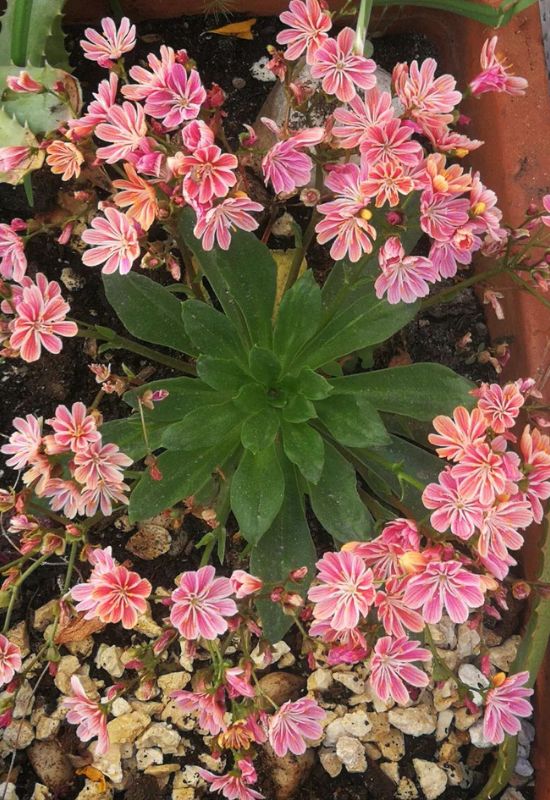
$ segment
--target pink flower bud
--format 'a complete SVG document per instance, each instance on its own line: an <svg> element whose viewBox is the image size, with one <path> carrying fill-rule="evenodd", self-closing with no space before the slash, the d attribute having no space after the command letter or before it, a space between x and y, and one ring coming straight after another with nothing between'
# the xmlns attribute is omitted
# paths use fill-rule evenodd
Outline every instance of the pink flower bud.
<svg viewBox="0 0 550 800"><path fill-rule="evenodd" d="M404 217L403 213L395 210L393 210L386 213L385 217L388 224L393 225L402 225L404 221Z"/></svg>
<svg viewBox="0 0 550 800"><path fill-rule="evenodd" d="M290 572L289 577L290 580L297 583L302 581L308 573L308 569L307 565L302 567L294 570Z"/></svg>
<svg viewBox="0 0 550 800"><path fill-rule="evenodd" d="M523 581L517 581L512 584L512 594L515 599L520 600L525 600L531 593L531 588L527 582Z"/></svg>

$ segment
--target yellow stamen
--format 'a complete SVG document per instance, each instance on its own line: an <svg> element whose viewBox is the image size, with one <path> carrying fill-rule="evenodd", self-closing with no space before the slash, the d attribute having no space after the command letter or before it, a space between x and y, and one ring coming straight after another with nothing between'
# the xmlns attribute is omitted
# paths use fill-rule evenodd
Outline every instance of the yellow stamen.
<svg viewBox="0 0 550 800"><path fill-rule="evenodd" d="M360 217L364 220L369 221L371 220L373 215L371 211L367 208L363 208L360 213Z"/></svg>

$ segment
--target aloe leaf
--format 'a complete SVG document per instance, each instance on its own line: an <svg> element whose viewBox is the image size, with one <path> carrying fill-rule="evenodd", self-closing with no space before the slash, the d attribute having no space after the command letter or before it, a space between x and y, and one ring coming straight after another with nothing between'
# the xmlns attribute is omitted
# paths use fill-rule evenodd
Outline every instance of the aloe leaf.
<svg viewBox="0 0 550 800"><path fill-rule="evenodd" d="M48 62L69 71L68 57L64 45L64 37L60 22L65 0L10 0L7 4L6 10L0 20L1 25L0 38L0 64L7 65L13 63L20 67L43 66Z"/></svg>

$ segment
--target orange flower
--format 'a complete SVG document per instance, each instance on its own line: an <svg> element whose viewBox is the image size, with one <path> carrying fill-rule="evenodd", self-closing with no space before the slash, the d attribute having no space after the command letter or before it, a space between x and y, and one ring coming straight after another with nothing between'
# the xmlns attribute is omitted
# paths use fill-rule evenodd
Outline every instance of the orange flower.
<svg viewBox="0 0 550 800"><path fill-rule="evenodd" d="M115 195L114 200L117 206L127 208L127 215L135 219L144 231L148 230L153 223L158 212L158 202L154 188L144 179L138 176L133 165L125 162L124 167L128 180L113 180L113 186L121 191Z"/></svg>
<svg viewBox="0 0 550 800"><path fill-rule="evenodd" d="M62 180L67 181L80 175L80 166L84 160L84 156L76 146L70 142L60 141L58 140L51 143L47 148L47 156L46 161L53 173L62 175Z"/></svg>

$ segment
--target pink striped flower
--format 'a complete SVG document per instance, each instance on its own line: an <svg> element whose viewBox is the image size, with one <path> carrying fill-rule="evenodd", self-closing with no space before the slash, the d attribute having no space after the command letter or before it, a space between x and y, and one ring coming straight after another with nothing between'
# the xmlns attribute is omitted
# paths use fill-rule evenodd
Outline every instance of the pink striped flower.
<svg viewBox="0 0 550 800"><path fill-rule="evenodd" d="M12 332L10 339L10 347L19 352L22 359L32 363L40 358L42 347L55 355L62 350L62 341L60 337L75 337L78 331L77 324L64 319L71 308L62 298L59 284L55 281L48 281L45 275L37 272L35 284L29 280L23 287L20 297L16 303L15 318L10 324Z"/></svg>
<svg viewBox="0 0 550 800"><path fill-rule="evenodd" d="M73 143L59 140L55 140L50 143L46 149L47 155L46 162L50 167L53 174L59 174L64 182L79 177L84 157L80 151Z"/></svg>
<svg viewBox="0 0 550 800"><path fill-rule="evenodd" d="M540 523L543 518L544 510L541 501L550 498L550 437L543 434L537 429L527 425L524 429L520 441L520 451L523 459L525 475L527 482L526 496L531 505L535 522Z"/></svg>
<svg viewBox="0 0 550 800"><path fill-rule="evenodd" d="M385 580L394 576L402 576L404 572L399 559L406 553L412 551L417 552L420 548L420 535L415 522L404 518L397 518L385 526L381 534L373 540L366 542L351 542L346 544L343 549L348 550L359 556L364 561L366 565L372 567L373 573L376 580Z"/></svg>
<svg viewBox="0 0 550 800"><path fill-rule="evenodd" d="M459 561L433 562L428 563L424 571L409 578L405 591L404 598L405 604L414 609L422 607L422 614L426 623L433 624L439 622L445 609L453 622L462 623L466 621L472 608L477 608L483 605L484 599L479 575L471 573L464 569Z"/></svg>
<svg viewBox="0 0 550 800"><path fill-rule="evenodd" d="M232 598L233 588L230 580L223 577L215 577L215 568L208 564L197 571L184 572L180 577L178 586L172 594L173 603L170 615L170 620L184 638L192 641L200 637L212 641L228 629L227 617L233 617L237 612L237 606Z"/></svg>
<svg viewBox="0 0 550 800"><path fill-rule="evenodd" d="M209 791L221 793L228 800L261 800L265 797L258 791L249 787L257 782L257 774L250 758L246 759L239 759L236 763L235 768L228 773L220 776L202 768L198 768L198 772L203 779L209 784Z"/></svg>
<svg viewBox="0 0 550 800"><path fill-rule="evenodd" d="M383 591L378 591L375 598L375 605L378 617L388 635L396 637L407 637L406 629L415 632L423 631L425 625L421 614L409 608L403 600L406 581L398 578L391 578L386 584Z"/></svg>
<svg viewBox="0 0 550 800"><path fill-rule="evenodd" d="M404 636L396 639L386 636L379 639L375 646L371 661L370 682L375 693L383 702L387 702L391 699L400 704L405 705L411 699L406 684L421 688L427 686L429 682L429 676L422 670L411 662L418 661L426 662L431 660L432 656L429 650L419 647L417 643L408 639Z"/></svg>
<svg viewBox="0 0 550 800"><path fill-rule="evenodd" d="M400 195L407 195L411 193L414 187L414 181L406 169L399 164L391 161L381 161L369 170L368 175L364 183L364 190L370 196L375 198L375 204L378 209L387 202L392 208L400 203Z"/></svg>
<svg viewBox="0 0 550 800"><path fill-rule="evenodd" d="M236 228L247 231L257 230L259 224L248 212L260 212L264 206L251 200L247 197L229 197L206 211L198 217L194 232L195 236L202 240L202 248L207 251L211 250L216 242L221 249L227 250L231 242L231 231Z"/></svg>
<svg viewBox="0 0 550 800"><path fill-rule="evenodd" d="M483 93L490 92L500 92L518 96L524 95L528 84L527 80L512 74L509 67L502 56L497 55L496 50L498 39L496 35L485 41L481 51L480 62L482 71L470 82L469 87L474 96L478 96Z"/></svg>
<svg viewBox="0 0 550 800"><path fill-rule="evenodd" d="M92 28L86 28L84 33L86 38L79 42L87 59L95 61L101 66L107 68L114 66L113 62L121 58L123 54L132 50L135 46L136 34L135 26L130 24L130 20L126 17L122 17L118 30L114 20L110 18L102 18L101 23L103 35Z"/></svg>
<svg viewBox="0 0 550 800"><path fill-rule="evenodd" d="M388 238L379 251L378 259L381 272L374 285L376 296L380 299L385 296L389 304L395 304L401 302L411 303L429 294L429 284L435 282L438 278L437 272L432 262L427 258L419 256L407 256L399 238L400 237L393 236Z"/></svg>
<svg viewBox="0 0 550 800"><path fill-rule="evenodd" d="M243 598L261 591L264 585L262 580L240 569L233 571L230 579L235 595L237 599L243 599Z"/></svg>
<svg viewBox="0 0 550 800"><path fill-rule="evenodd" d="M311 74L313 78L322 80L322 88L327 94L334 95L342 102L350 102L356 95L356 86L366 90L373 88L376 83L375 75L376 65L374 61L356 53L354 49L355 32L351 28L347 27L340 31L336 39L329 38L316 50L311 67Z"/></svg>
<svg viewBox="0 0 550 800"><path fill-rule="evenodd" d="M25 418L17 417L12 422L15 432L11 434L8 444L3 445L0 449L2 453L12 456L6 462L6 464L16 470L22 469L34 461L40 452L42 443L42 419L39 419L34 416L29 414Z"/></svg>
<svg viewBox="0 0 550 800"><path fill-rule="evenodd" d="M6 86L12 91L18 93L39 93L44 91L45 89L44 85L35 80L29 73L27 70L22 70L16 75L10 75L6 77Z"/></svg>
<svg viewBox="0 0 550 800"><path fill-rule="evenodd" d="M481 411L475 407L470 413L463 405L454 409L452 418L442 415L435 417L432 423L437 433L428 435L429 442L436 447L436 451L439 457L454 461L460 461L465 454L468 447L484 444L487 430L487 422Z"/></svg>
<svg viewBox="0 0 550 800"><path fill-rule="evenodd" d="M434 510L430 517L431 524L435 530L443 533L449 530L461 539L466 540L472 537L476 529L480 528L483 517L483 508L476 497L467 498L463 495L460 483L449 468L439 474L438 483L428 484L423 492L422 501L425 507Z"/></svg>
<svg viewBox="0 0 550 800"><path fill-rule="evenodd" d="M110 547L105 554L112 565L108 571L103 570L101 559L99 568L94 568L87 582L75 585L71 590L71 597L77 601L76 609L84 614L84 619L92 619L98 617L103 624L114 623L121 623L125 629L132 629L136 624L139 616L145 613L147 606L147 601L152 589L151 584L137 574L118 564L111 559Z"/></svg>
<svg viewBox="0 0 550 800"><path fill-rule="evenodd" d="M480 503L485 506L491 505L497 496L504 494L510 488L504 459L487 444L483 443L469 446L459 462L452 470L454 477L461 481L461 490L466 498L477 498Z"/></svg>
<svg viewBox="0 0 550 800"><path fill-rule="evenodd" d="M68 519L73 519L78 515L83 513L81 488L73 481L59 478L53 478L47 481L43 491L43 496L50 498L50 506L53 511L61 511Z"/></svg>
<svg viewBox="0 0 550 800"><path fill-rule="evenodd" d="M290 61L297 60L305 51L307 63L312 64L316 53L319 48L328 38L328 32L332 26L331 17L326 11L322 10L318 0L291 0L288 11L281 12L280 19L290 29L280 32L277 36L277 43L288 46L285 53L285 58Z"/></svg>
<svg viewBox="0 0 550 800"><path fill-rule="evenodd" d="M487 693L485 700L485 710L483 720L483 737L494 744L502 743L506 734L513 736L517 735L521 728L519 718L531 717L533 711L532 706L528 699L533 693L533 689L525 686L530 679L529 672L525 671L507 677L502 681L497 681L494 686ZM500 678L503 673L499 673L495 678Z"/></svg>
<svg viewBox="0 0 550 800"><path fill-rule="evenodd" d="M26 272L27 266L27 260L25 255L24 242L10 225L4 224L0 224L0 275L9 280L13 280L20 283Z"/></svg>
<svg viewBox="0 0 550 800"><path fill-rule="evenodd" d="M204 121L195 119L187 124L181 131L181 137L184 148L192 152L199 148L215 144L215 137L213 131Z"/></svg>
<svg viewBox="0 0 550 800"><path fill-rule="evenodd" d="M55 416L46 422L54 429L54 441L61 449L77 452L88 447L88 445L99 440L102 436L97 429L96 422L93 416L87 414L86 406L81 402L75 402L70 410L64 405L58 405L55 412Z"/></svg>
<svg viewBox="0 0 550 800"><path fill-rule="evenodd" d="M216 145L209 145L198 149L194 153L183 156L179 164L179 171L183 176L183 185L184 193L190 198L203 205L209 204L215 198L225 197L230 189L236 182L235 170L238 166L238 160L233 154L225 153Z"/></svg>
<svg viewBox="0 0 550 800"><path fill-rule="evenodd" d="M283 192L291 193L298 187L308 184L311 178L311 172L313 168L313 163L309 155L302 152L302 148L310 147L320 143L324 137L325 131L319 127L302 130L285 140L277 142L268 152L261 163L266 185L271 182L276 195Z"/></svg>
<svg viewBox="0 0 550 800"><path fill-rule="evenodd" d="M19 169L24 171L31 163L33 156L33 149L25 144L18 146L10 146L0 147L0 172L3 173Z"/></svg>
<svg viewBox="0 0 550 800"><path fill-rule="evenodd" d="M428 189L423 192L421 198L421 210L420 223L423 231L428 234L431 238L439 241L448 242L452 237L458 228L462 227L469 221L470 202L466 199L443 194L438 192L434 193Z"/></svg>
<svg viewBox="0 0 550 800"><path fill-rule="evenodd" d="M524 404L525 399L517 383L511 382L502 387L497 384L490 384L484 383L476 390L475 395L478 399L478 407L482 412L489 426L495 433L502 434L508 429L514 427L521 408Z"/></svg>
<svg viewBox="0 0 550 800"><path fill-rule="evenodd" d="M129 466L134 462L122 452L117 445L111 443L103 444L100 439L91 442L85 447L79 449L76 453L74 459L74 475L76 480L88 488L94 488L101 480L110 483L120 483L124 474L120 471Z"/></svg>
<svg viewBox="0 0 550 800"><path fill-rule="evenodd" d="M498 200L495 192L488 188L482 183L478 172L475 172L472 177L472 185L470 191L470 209L471 221L477 233L488 233L494 238L498 238L501 228L502 212L497 205Z"/></svg>
<svg viewBox="0 0 550 800"><path fill-rule="evenodd" d="M95 134L98 138L112 144L98 148L97 156L110 164L126 159L132 153L139 149L142 145L147 132L147 126L144 111L140 105L125 101L122 106L114 105L109 109L108 121L100 123L95 130Z"/></svg>
<svg viewBox="0 0 550 800"><path fill-rule="evenodd" d="M94 100L87 107L86 114L78 119L72 119L68 121L69 128L78 137L83 137L88 136L94 132L97 125L107 120L109 112L112 106L115 105L118 88L118 76L112 71L107 79L102 80L98 85L97 92L93 93Z"/></svg>
<svg viewBox="0 0 550 800"><path fill-rule="evenodd" d="M233 667L224 670L224 679L227 686L228 693L230 698L235 698L239 696L253 698L256 694L256 689L251 685L250 680L251 670L249 661L246 669L241 667Z"/></svg>
<svg viewBox="0 0 550 800"><path fill-rule="evenodd" d="M335 124L332 131L333 135L339 139L339 145L344 148L353 149L360 146L368 136L371 128L386 124L394 118L391 96L389 92L382 92L375 87L366 92L363 100L358 94L351 100L348 107L338 107L334 112Z"/></svg>
<svg viewBox="0 0 550 800"><path fill-rule="evenodd" d="M102 271L105 274L111 274L118 271L123 275L130 271L134 261L140 256L140 249L137 232L134 224L131 219L116 209L108 207L104 209L105 217L95 217L91 223L91 228L84 231L82 235L82 241L93 246L82 254L82 262L88 266L96 266L103 263Z"/></svg>
<svg viewBox="0 0 550 800"><path fill-rule="evenodd" d="M197 117L206 98L207 94L203 86L198 72L193 69L188 72L182 64L174 63L167 71L164 77L164 84L159 87L153 87L146 97L145 112L155 118L160 119L167 130L172 130Z"/></svg>
<svg viewBox="0 0 550 800"><path fill-rule="evenodd" d="M464 266L471 264L474 252L480 249L483 241L474 232L474 224L470 221L464 226L457 228L449 241L433 241L429 255L441 278L447 278L454 277L460 264Z"/></svg>
<svg viewBox="0 0 550 800"><path fill-rule="evenodd" d="M522 546L524 541L523 536L517 531L527 528L533 521L533 513L528 501L517 498L513 498L498 503L486 510L480 528L480 535L477 545L477 549L481 556L486 559L491 553L504 560L508 559L508 550L519 550Z"/></svg>
<svg viewBox="0 0 550 800"><path fill-rule="evenodd" d="M382 123L370 126L362 138L360 150L365 161L370 169L380 162L389 162L411 168L415 168L424 154L420 143L411 139L413 131L409 126L403 124L401 120L395 118Z"/></svg>
<svg viewBox="0 0 550 800"><path fill-rule="evenodd" d="M373 252L373 243L377 234L376 229L370 224L369 219L373 215L366 209L354 213L348 209L344 209L341 213L329 213L316 225L317 241L322 245L334 239L329 255L337 262L347 257L351 262L355 263L366 253ZM324 213L321 205L317 209ZM321 204L326 207L332 204Z"/></svg>
<svg viewBox="0 0 550 800"><path fill-rule="evenodd" d="M95 516L99 508L104 516L108 516L112 513L113 503L127 505L129 501L125 493L129 491L129 486L121 481L115 481L111 482L100 479L95 485L86 487L82 493L81 500L81 512L89 517Z"/></svg>
<svg viewBox="0 0 550 800"><path fill-rule="evenodd" d="M283 757L289 752L298 755L305 753L307 746L306 740L315 741L321 737L323 729L320 723L326 716L326 712L314 701L309 698L302 698L295 702L287 701L269 718L268 729L268 740L275 753L278 757Z"/></svg>
<svg viewBox="0 0 550 800"><path fill-rule="evenodd" d="M21 653L19 647L11 642L5 635L0 634L0 687L9 684L13 679L15 674L21 669L22 663Z"/></svg>
<svg viewBox="0 0 550 800"><path fill-rule="evenodd" d="M453 121L451 113L462 98L461 93L455 89L457 81L450 75L443 75L436 78L435 73L438 63L432 58L428 58L419 66L416 60L412 61L410 65L402 63L395 66L392 77L395 90L408 115L420 123L438 121L442 123L449 123Z"/></svg>
<svg viewBox="0 0 550 800"><path fill-rule="evenodd" d="M201 684L196 691L176 690L170 695L180 709L188 713L198 713L198 719L199 727L209 732L211 736L216 736L227 727L224 718L226 711L223 687L209 691Z"/></svg>
<svg viewBox="0 0 550 800"><path fill-rule="evenodd" d="M127 179L113 180L113 187L120 190L114 195L113 200L118 207L127 208L126 215L137 222L144 231L148 231L155 220L159 210L159 205L155 189L151 182L138 175L134 166L128 162L123 166Z"/></svg>
<svg viewBox="0 0 550 800"><path fill-rule="evenodd" d="M63 699L63 706L69 709L66 718L69 723L78 726L76 732L80 741L86 742L96 737L99 738L94 752L98 755L106 754L110 746L107 728L107 713L105 709L100 703L89 699L79 678L75 674L70 679L72 695Z"/></svg>
<svg viewBox="0 0 550 800"><path fill-rule="evenodd" d="M375 594L372 571L366 567L362 559L349 551L328 552L316 564L319 584L309 588L308 597L314 604L313 614L316 619L329 622L333 629L339 631L348 630L356 627L362 617L366 617L374 600Z"/></svg>
<svg viewBox="0 0 550 800"><path fill-rule="evenodd" d="M173 48L165 45L161 45L160 50L160 58L153 53L149 53L147 57L147 61L149 69L139 65L133 66L129 72L130 77L137 83L133 84L128 84L122 87L122 93L128 100L141 100L145 99L154 91L160 88L166 88L168 75L176 62L176 54Z"/></svg>

